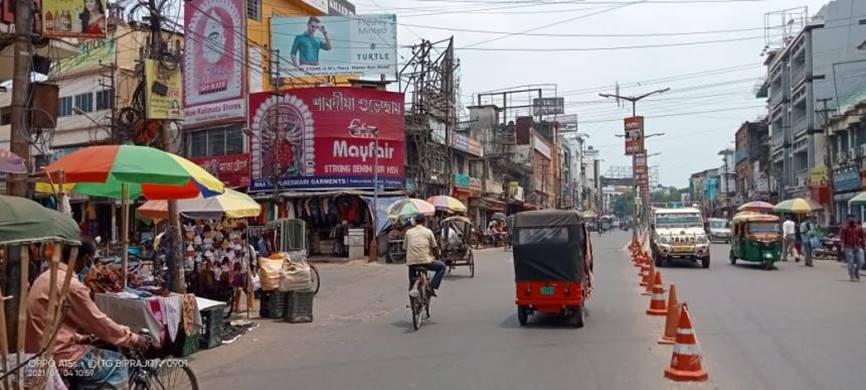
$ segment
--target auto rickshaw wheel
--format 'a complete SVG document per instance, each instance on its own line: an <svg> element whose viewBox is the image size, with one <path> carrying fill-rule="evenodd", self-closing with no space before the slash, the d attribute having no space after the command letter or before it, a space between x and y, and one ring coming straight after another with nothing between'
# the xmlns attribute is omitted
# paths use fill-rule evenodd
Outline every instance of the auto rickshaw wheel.
<svg viewBox="0 0 866 390"><path fill-rule="evenodd" d="M473 278L474 278L475 274L475 269L474 254L470 252L468 261L470 270L470 277Z"/></svg>
<svg viewBox="0 0 866 390"><path fill-rule="evenodd" d="M736 265L736 261L737 261L736 257L734 254L733 249L732 248L729 253L730 262L732 265Z"/></svg>
<svg viewBox="0 0 866 390"><path fill-rule="evenodd" d="M522 305L518 305L517 309L518 321L520 326L524 326L527 324L528 314L528 310L526 306Z"/></svg>
<svg viewBox="0 0 866 390"><path fill-rule="evenodd" d="M569 315L568 320L570 325L577 328L582 328L584 325L584 316L583 305L577 306L575 310Z"/></svg>
<svg viewBox="0 0 866 390"><path fill-rule="evenodd" d="M771 261L767 260L763 262L763 269L766 270L772 270L773 266L773 262Z"/></svg>

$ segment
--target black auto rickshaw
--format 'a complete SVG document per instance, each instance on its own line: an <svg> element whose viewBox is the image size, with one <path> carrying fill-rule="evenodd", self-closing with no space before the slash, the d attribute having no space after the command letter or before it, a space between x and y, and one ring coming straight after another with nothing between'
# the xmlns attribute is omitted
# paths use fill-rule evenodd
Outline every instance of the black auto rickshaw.
<svg viewBox="0 0 866 390"><path fill-rule="evenodd" d="M573 210L541 210L522 212L514 215L511 221L514 266L515 270L516 296L518 319L521 326L525 325L529 316L537 312L562 315L566 317L571 325L577 327L583 327L585 302L591 292L592 268L592 252L587 229L579 213Z"/></svg>

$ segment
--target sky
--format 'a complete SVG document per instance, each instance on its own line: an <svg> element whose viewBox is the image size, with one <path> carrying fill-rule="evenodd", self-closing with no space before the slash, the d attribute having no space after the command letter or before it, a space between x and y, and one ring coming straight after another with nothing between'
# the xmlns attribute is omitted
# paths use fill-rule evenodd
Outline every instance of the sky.
<svg viewBox="0 0 866 390"><path fill-rule="evenodd" d="M648 153L662 153L649 159L649 166L657 166L661 185L686 187L691 173L723 165L719 150L733 147L734 133L743 122L756 120L766 115L765 99L756 99L754 91L765 71L762 54L765 44L765 13L806 6L811 17L828 1L820 0L580 0L356 0L357 14L396 13L399 26L397 39L401 45L410 45L424 39L435 41L453 36L460 64L461 98L464 105L471 104L475 93L530 84L556 84L556 94L565 98L566 113L579 115L579 131L589 135L589 144L600 150L603 174L610 166L631 166L631 158L624 155L623 139L613 136L623 132L622 118L630 115L631 105L617 106L615 101L599 97L597 93L615 93L614 85L619 84L621 95L637 95L663 88L671 88L668 92L650 97L637 104L638 115L646 116L646 133L665 132L663 136L646 139ZM546 87L546 95L552 94L551 87ZM771 35L779 37L777 28Z"/></svg>

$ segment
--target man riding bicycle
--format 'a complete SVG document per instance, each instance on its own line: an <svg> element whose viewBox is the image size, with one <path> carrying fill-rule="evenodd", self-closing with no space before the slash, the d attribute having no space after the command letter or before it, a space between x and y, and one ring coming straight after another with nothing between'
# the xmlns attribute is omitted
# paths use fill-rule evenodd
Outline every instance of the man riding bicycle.
<svg viewBox="0 0 866 390"><path fill-rule="evenodd" d="M150 345L146 338L133 333L126 327L119 325L99 310L90 297L90 290L74 276L70 282L66 303L68 307L56 333L56 345L53 359L59 367L86 374L75 376L76 384L81 388L103 388L107 386L118 389L126 388L128 384L128 368L121 364L116 364L124 359L118 352L96 348L88 344L90 334L101 340L119 347L145 349ZM47 321L53 318L47 313L50 287L50 271L45 271L35 280L27 298L28 323L26 337L26 350L30 353L38 353ZM95 253L95 246L85 239L79 249L75 270L69 270L64 262L58 265L56 281L56 290L61 290L67 272L80 272L86 264L90 263ZM70 249L69 245L64 249L63 262L68 261Z"/></svg>
<svg viewBox="0 0 866 390"><path fill-rule="evenodd" d="M406 263L409 267L410 294L416 293L412 288L416 278L416 273L418 268L436 272L431 281L431 286L433 290L431 295L436 296L435 292L439 287L446 271L446 265L442 261L436 260L439 251L434 233L424 225L426 220L424 216L419 214L414 218L415 222L415 226L408 230L405 234L403 248L406 252Z"/></svg>

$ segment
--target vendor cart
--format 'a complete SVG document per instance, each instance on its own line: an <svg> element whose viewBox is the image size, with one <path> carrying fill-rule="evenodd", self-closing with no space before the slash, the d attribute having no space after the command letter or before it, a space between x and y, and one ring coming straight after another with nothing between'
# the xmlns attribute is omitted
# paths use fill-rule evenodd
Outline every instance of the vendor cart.
<svg viewBox="0 0 866 390"><path fill-rule="evenodd" d="M470 245L470 238L472 234L473 227L471 222L468 218L460 216L454 216L442 220L440 225L439 240L439 247L441 248L443 260L451 271L457 266L469 266L470 277L474 278L475 272L475 266L473 250Z"/></svg>

